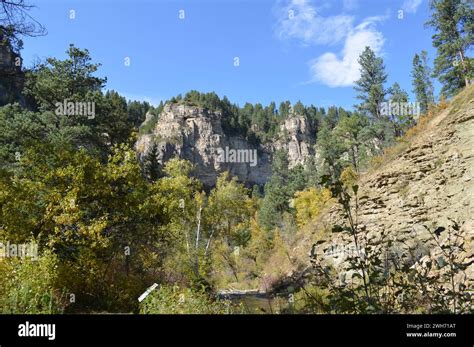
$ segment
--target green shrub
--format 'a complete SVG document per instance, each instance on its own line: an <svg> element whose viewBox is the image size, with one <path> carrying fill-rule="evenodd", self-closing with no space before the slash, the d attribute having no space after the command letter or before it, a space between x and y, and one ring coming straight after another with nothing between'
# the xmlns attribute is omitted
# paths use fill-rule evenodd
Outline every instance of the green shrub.
<svg viewBox="0 0 474 347"><path fill-rule="evenodd" d="M233 304L227 300L212 300L210 296L203 291L193 290L189 288L181 288L177 286L160 286L151 293L140 305L140 313L145 314L222 314L243 313L242 307Z"/></svg>
<svg viewBox="0 0 474 347"><path fill-rule="evenodd" d="M56 256L49 252L39 257L38 260L13 258L0 260L0 275L2 279L0 286L0 313L29 314L49 314L62 313L66 305L64 292L55 288L58 261Z"/></svg>
<svg viewBox="0 0 474 347"><path fill-rule="evenodd" d="M290 308L290 312L295 313L306 313L310 314L319 313L326 313L329 309L329 298L328 300L329 290L325 288L313 285L308 285L310 286L302 287L300 290L293 294L292 300Z"/></svg>

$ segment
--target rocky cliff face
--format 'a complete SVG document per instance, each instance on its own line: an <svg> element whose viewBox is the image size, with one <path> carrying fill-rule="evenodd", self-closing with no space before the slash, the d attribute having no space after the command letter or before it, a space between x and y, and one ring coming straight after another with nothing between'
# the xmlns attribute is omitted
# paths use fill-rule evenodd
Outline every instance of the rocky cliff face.
<svg viewBox="0 0 474 347"><path fill-rule="evenodd" d="M307 118L303 116L293 115L288 118L285 121L280 127L280 140L275 141L274 146L275 149L283 149L288 152L289 166L291 168L299 164L303 165L308 157L314 154L315 135L315 131L311 126Z"/></svg>
<svg viewBox="0 0 474 347"><path fill-rule="evenodd" d="M474 86L456 98L448 108L436 116L428 123L427 128L399 153L397 157L377 170L362 177L359 182L359 205L357 216L359 227L367 229L367 236L372 244L380 244L382 240L391 241L393 252L407 262L423 264L431 260L440 270L443 262L443 253L430 233L437 229L441 244L448 244L448 231L454 220L460 224L460 237L455 246L460 248L455 258L466 266L465 278L457 278L459 282L465 281L472 290L474 286ZM304 246L317 242L313 251L319 259L324 259L338 268L342 280L350 274L346 273L347 259L355 248L350 234L339 232L329 232L322 238L320 233ZM339 206L335 206L320 219L318 227L330 229L334 224L344 224Z"/></svg>
<svg viewBox="0 0 474 347"><path fill-rule="evenodd" d="M289 154L290 167L304 163L306 159L312 152L312 147L315 141L315 133L311 128L306 117L294 115L286 120L281 126L280 132L272 143L258 146L250 143L243 137L224 133L222 125L222 114L218 112L211 112L198 107L176 104L166 104L152 133L140 136L136 144L136 148L142 161L155 143L158 149L158 161L162 164L171 158L177 157L191 161L195 166L194 174L207 186L213 186L221 172L228 171L249 186L255 184L264 185L271 175L271 159L275 149L285 149Z"/></svg>

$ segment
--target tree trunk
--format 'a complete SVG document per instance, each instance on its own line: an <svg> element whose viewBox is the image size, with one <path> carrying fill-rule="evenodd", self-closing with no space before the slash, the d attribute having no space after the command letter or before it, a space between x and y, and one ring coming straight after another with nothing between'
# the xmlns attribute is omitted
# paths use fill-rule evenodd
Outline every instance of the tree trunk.
<svg viewBox="0 0 474 347"><path fill-rule="evenodd" d="M468 78L467 73L468 73L466 64L464 54L465 53L461 50L458 51L460 58L464 73L465 84L467 87L470 83L469 79Z"/></svg>
<svg viewBox="0 0 474 347"><path fill-rule="evenodd" d="M201 226L201 219L202 205L199 209L197 217L198 221L197 229L196 233L195 250L195 275L198 276L199 276L199 251L198 253L199 247L200 232Z"/></svg>
<svg viewBox="0 0 474 347"><path fill-rule="evenodd" d="M207 257L208 251L210 246L211 240L213 236L214 232L214 230L213 230L210 235L206 245L205 252L205 257Z"/></svg>

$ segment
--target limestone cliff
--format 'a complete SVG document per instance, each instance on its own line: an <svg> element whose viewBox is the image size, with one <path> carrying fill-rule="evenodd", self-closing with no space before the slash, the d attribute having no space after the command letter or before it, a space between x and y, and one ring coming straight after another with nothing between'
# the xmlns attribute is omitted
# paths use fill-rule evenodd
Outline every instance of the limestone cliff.
<svg viewBox="0 0 474 347"><path fill-rule="evenodd" d="M255 184L264 185L271 175L271 158L276 149L285 149L288 153L290 167L304 163L312 151L316 135L309 122L304 116L291 115L281 126L280 131L272 142L261 145L252 144L243 137L226 133L223 129L221 112L217 111L212 112L199 107L173 103L167 103L164 108L151 134L141 135L136 144L136 148L142 161L154 143L158 147L158 161L163 164L172 157L177 157L191 161L195 166L194 175L198 178L207 186L213 186L219 174L224 171L228 171L249 186ZM231 160L219 160L219 151L226 149L230 151L234 150L237 156L256 153L256 162L242 161L225 158Z"/></svg>
<svg viewBox="0 0 474 347"><path fill-rule="evenodd" d="M314 154L314 150L313 147L316 139L315 135L315 131L311 126L309 120L305 117L292 114L289 118L288 117L280 127L280 140L275 141L274 146L275 149L285 149L288 153L289 167L291 168L299 164L304 164L309 156Z"/></svg>

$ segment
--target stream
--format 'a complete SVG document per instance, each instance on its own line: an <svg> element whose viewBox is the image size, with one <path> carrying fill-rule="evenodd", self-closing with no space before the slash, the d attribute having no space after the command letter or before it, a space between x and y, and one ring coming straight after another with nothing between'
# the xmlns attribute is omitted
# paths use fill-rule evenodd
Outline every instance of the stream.
<svg viewBox="0 0 474 347"><path fill-rule="evenodd" d="M289 308L290 305L289 298L284 296L266 294L264 293L234 293L230 294L219 295L222 297L229 300L235 304L240 304L244 307L245 313L250 314L277 314L284 313L285 310Z"/></svg>

